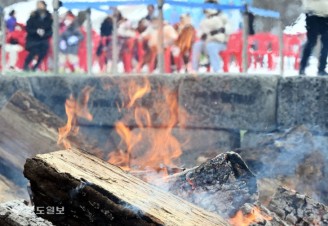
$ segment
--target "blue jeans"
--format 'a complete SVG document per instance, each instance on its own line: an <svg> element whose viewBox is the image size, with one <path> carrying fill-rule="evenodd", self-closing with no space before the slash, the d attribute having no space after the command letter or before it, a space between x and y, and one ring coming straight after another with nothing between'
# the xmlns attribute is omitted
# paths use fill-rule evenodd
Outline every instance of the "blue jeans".
<svg viewBox="0 0 328 226"><path fill-rule="evenodd" d="M224 43L217 42L211 41L213 42L206 42L201 40L201 41L196 42L193 44L192 51L192 69L196 71L198 70L199 66L200 57L203 52L209 56L210 63L212 68L214 72L219 72L221 64L221 59L219 55L221 51L225 50L226 46Z"/></svg>

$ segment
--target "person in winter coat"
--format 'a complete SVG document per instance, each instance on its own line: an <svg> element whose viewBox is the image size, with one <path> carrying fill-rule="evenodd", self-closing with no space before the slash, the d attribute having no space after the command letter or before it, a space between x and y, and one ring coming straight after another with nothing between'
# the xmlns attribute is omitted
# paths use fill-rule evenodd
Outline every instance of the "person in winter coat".
<svg viewBox="0 0 328 226"><path fill-rule="evenodd" d="M99 65L100 67L103 72L106 72L108 67L108 63L112 58L112 43L113 23L113 19L111 16L107 16L104 20L101 25L100 32L101 38L97 47L96 56L97 54Z"/></svg>
<svg viewBox="0 0 328 226"><path fill-rule="evenodd" d="M31 69L30 66L31 63L35 57L38 57L37 62L32 68L33 72L37 69L42 62L46 56L49 48L49 38L53 35L52 26L53 20L51 15L47 9L47 4L43 1L37 1L37 10L33 12L27 22L26 27L27 34L26 43L26 49L29 53L25 61L24 66L24 70L27 71Z"/></svg>
<svg viewBox="0 0 328 226"><path fill-rule="evenodd" d="M328 48L328 0L303 0L303 5L305 10L306 16L307 40L307 42L304 47L303 54L300 65L300 70L299 75L305 75L305 70L312 52L317 43L318 36L321 36L321 40L322 44L321 52L319 60L318 75L324 76L328 74L325 70L327 64Z"/></svg>
<svg viewBox="0 0 328 226"><path fill-rule="evenodd" d="M13 32L15 29L17 22L17 20L15 16L15 10L13 10L9 13L9 17L6 21L6 27L9 32Z"/></svg>
<svg viewBox="0 0 328 226"><path fill-rule="evenodd" d="M80 29L79 23L76 19L72 24L70 24L66 30L62 33L60 37L60 41L59 45L61 54L59 60L60 60L61 68L65 68L67 62L68 63L69 63L72 72L78 70L79 63L79 59L78 55L80 44L84 37Z"/></svg>
<svg viewBox="0 0 328 226"><path fill-rule="evenodd" d="M219 53L226 48L226 43L228 39L229 30L230 30L227 17L221 12L216 10L210 9L206 9L204 12L206 17L201 21L200 28L200 35L201 39L193 44L192 51L192 67L193 71L198 71L200 58L202 53L206 53L209 57L210 64L214 72L218 72L220 69L220 58Z"/></svg>
<svg viewBox="0 0 328 226"><path fill-rule="evenodd" d="M11 70L17 70L16 66L19 52L24 51L26 33L25 28L21 25L17 24L14 31L8 33L6 39L6 43L7 43L5 47L6 51L9 55L9 59L7 65L8 69Z"/></svg>

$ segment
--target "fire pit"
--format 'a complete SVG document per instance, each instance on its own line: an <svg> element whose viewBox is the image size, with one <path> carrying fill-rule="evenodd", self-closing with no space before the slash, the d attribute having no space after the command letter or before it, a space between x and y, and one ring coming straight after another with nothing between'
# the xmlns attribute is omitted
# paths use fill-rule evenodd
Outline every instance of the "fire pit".
<svg viewBox="0 0 328 226"><path fill-rule="evenodd" d="M1 166L4 184L9 185L2 201L11 200L10 196L20 198L31 199L36 215L55 224L83 225L206 225L326 225L328 218L326 189L328 157L325 142L325 128L316 127L322 116L315 120L309 116L293 123L286 123L286 99L283 95L287 86L291 87L290 92L298 93L305 81L310 85L320 83L317 79L297 78L293 80L275 77L209 76L200 77L138 76L91 78L66 78L58 77L13 79L6 79L5 83L14 85L12 90L21 90L17 82L30 91L16 93L11 90L0 111L1 132L3 136L0 145ZM323 100L319 98L312 106L321 106ZM24 174L28 181L22 175L22 166L27 158ZM296 102L290 102L291 109L299 107ZM31 186L27 193L25 187L29 182ZM4 221L0 211L0 223ZM45 96L44 90L50 91Z"/></svg>

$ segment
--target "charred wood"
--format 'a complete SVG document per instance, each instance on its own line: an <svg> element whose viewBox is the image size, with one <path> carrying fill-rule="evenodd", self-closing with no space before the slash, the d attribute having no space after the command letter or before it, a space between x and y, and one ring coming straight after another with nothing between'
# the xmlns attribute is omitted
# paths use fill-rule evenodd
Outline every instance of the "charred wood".
<svg viewBox="0 0 328 226"><path fill-rule="evenodd" d="M215 158L206 162L198 167L186 171L170 178L170 187L169 191L176 195L209 211L214 212L226 218L233 216L245 203L252 203L256 202L258 197L256 177L254 175L239 155L233 152L227 152L229 153L220 154Z"/></svg>
<svg viewBox="0 0 328 226"><path fill-rule="evenodd" d="M322 204L315 201L309 197L287 189L280 186L275 195L268 208L273 212L275 212L279 217L287 222L292 225L299 226L314 225L321 226L328 225L328 207Z"/></svg>
<svg viewBox="0 0 328 226"><path fill-rule="evenodd" d="M54 223L59 223L62 225L75 225L80 226L93 224L94 225L136 225L140 226L145 225L214 225L229 225L219 215L213 214L175 196L150 185L112 165L97 158L74 149L39 155L32 159L28 159L25 165L24 175L30 180L35 206L62 206L65 210L65 214L61 216L56 216L47 214L42 216Z"/></svg>

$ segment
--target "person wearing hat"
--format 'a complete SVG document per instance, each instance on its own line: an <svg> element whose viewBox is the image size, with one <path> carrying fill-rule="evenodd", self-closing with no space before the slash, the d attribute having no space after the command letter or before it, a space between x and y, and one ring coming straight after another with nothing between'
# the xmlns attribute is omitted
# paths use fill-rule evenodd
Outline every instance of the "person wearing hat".
<svg viewBox="0 0 328 226"><path fill-rule="evenodd" d="M50 13L47 9L47 4L43 1L37 1L37 10L33 12L27 22L26 27L27 34L26 41L26 49L29 53L25 61L24 66L24 70L28 72L31 68L34 72L37 69L47 55L49 47L49 38L53 35L52 27L53 21L52 17ZM37 63L30 68L31 63L36 56L37 58Z"/></svg>
<svg viewBox="0 0 328 226"><path fill-rule="evenodd" d="M328 49L328 0L303 0L303 5L305 10L306 16L307 39L307 43L305 45L300 65L300 70L299 75L305 75L305 70L308 64L309 59L313 50L317 43L317 40L320 35L321 39L321 44L322 42L321 52L319 60L318 75L324 76L328 75L328 73L325 71L327 63Z"/></svg>
<svg viewBox="0 0 328 226"><path fill-rule="evenodd" d="M211 66L214 72L219 72L221 67L220 62L221 60L219 54L222 51L226 48L226 44L230 28L227 17L220 11L213 9L204 9L205 18L201 21L199 30L199 34L200 40L194 43L192 49L192 67L193 71L197 72L199 67L199 63L202 52L208 55ZM217 1L207 1L207 3L214 3Z"/></svg>

